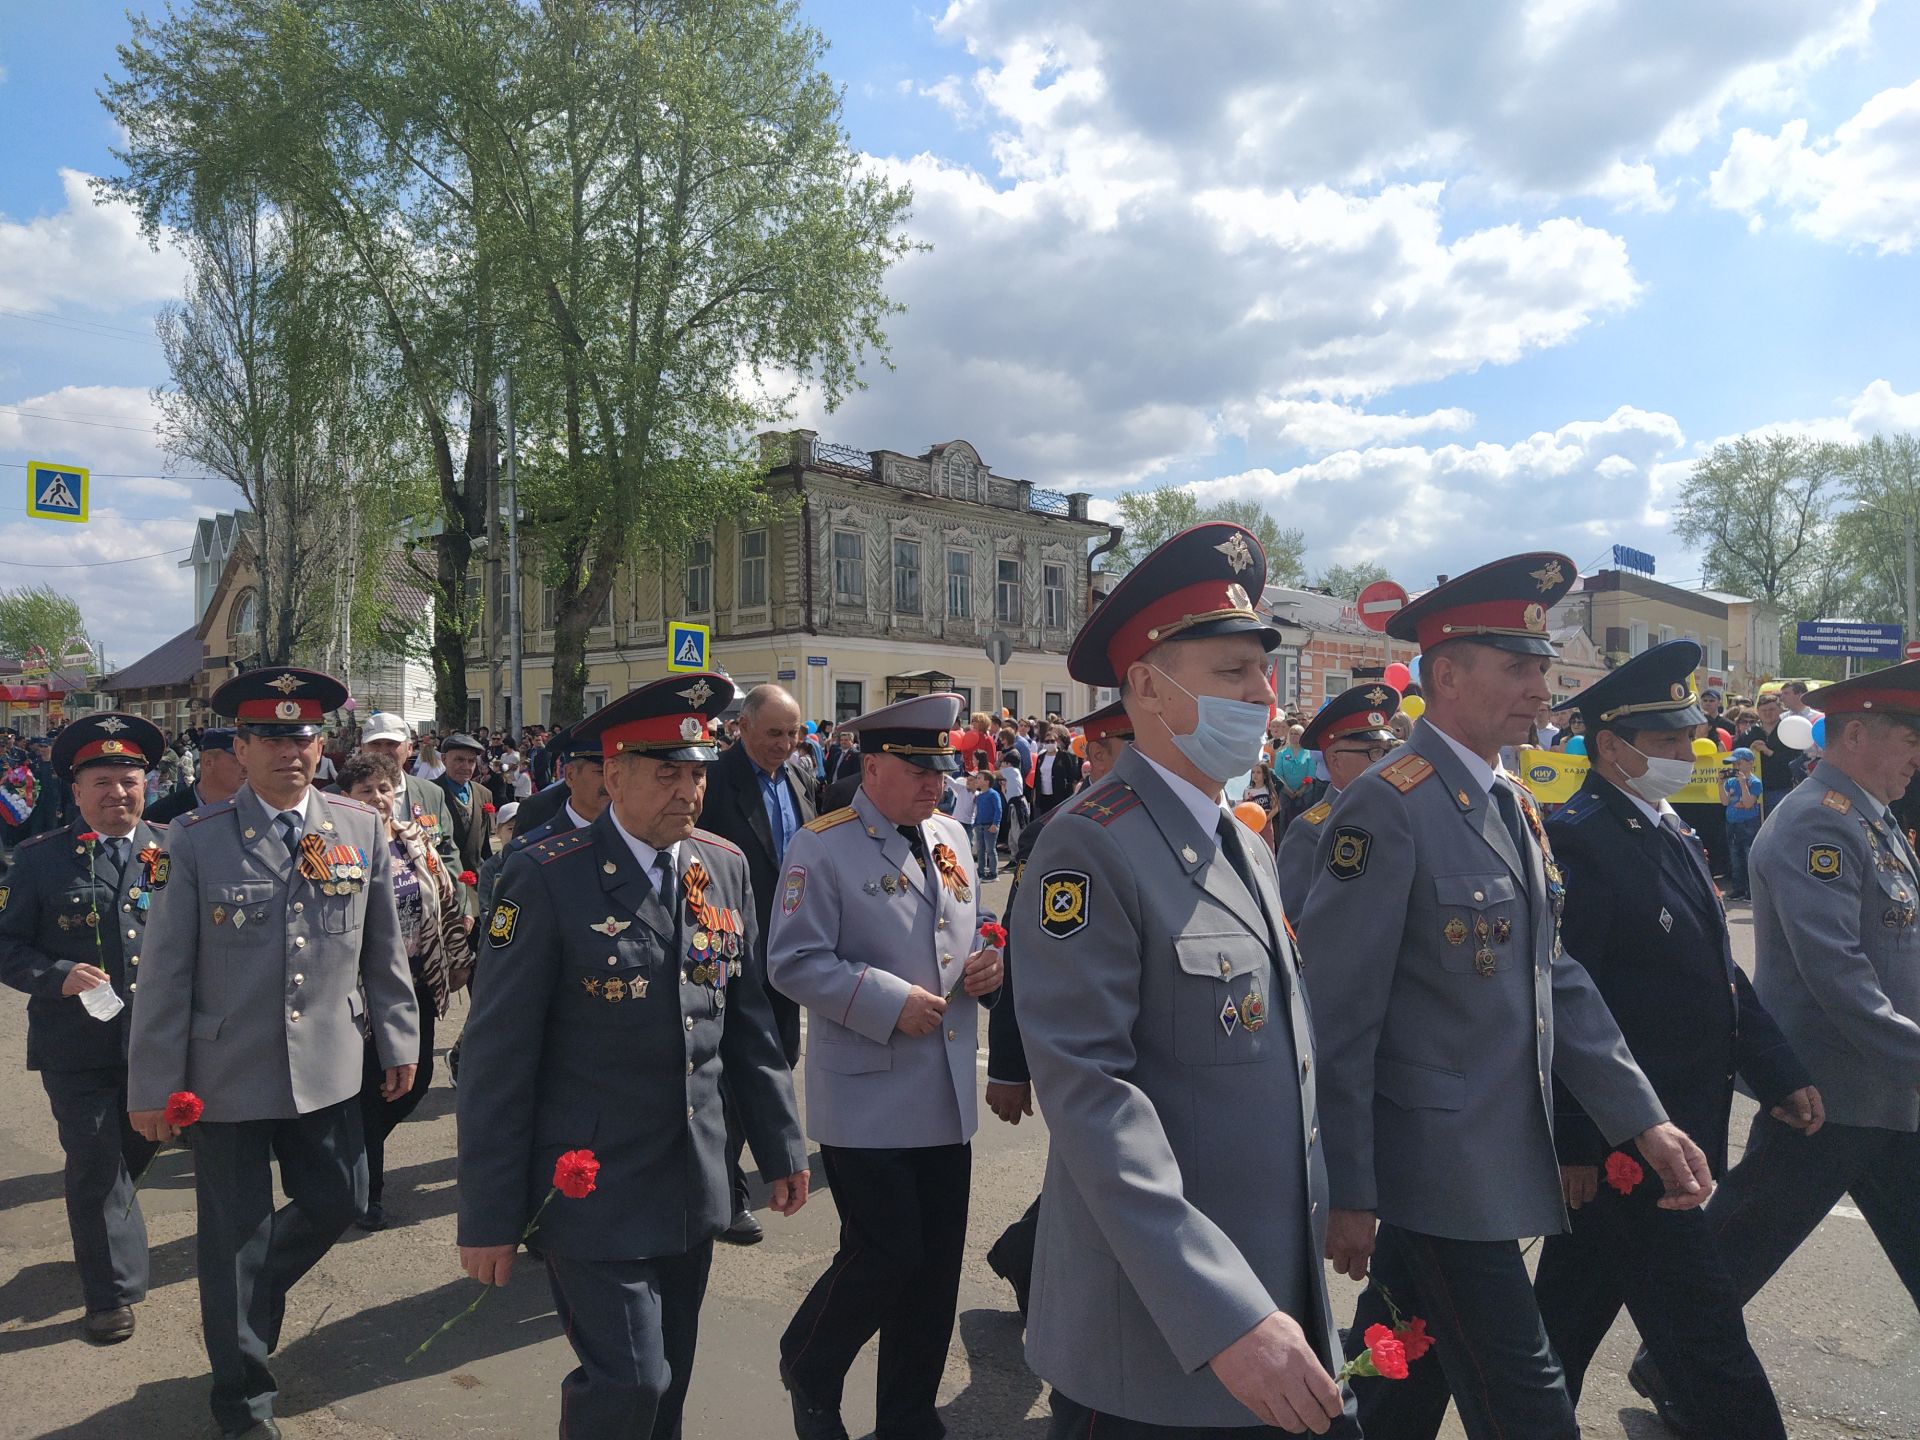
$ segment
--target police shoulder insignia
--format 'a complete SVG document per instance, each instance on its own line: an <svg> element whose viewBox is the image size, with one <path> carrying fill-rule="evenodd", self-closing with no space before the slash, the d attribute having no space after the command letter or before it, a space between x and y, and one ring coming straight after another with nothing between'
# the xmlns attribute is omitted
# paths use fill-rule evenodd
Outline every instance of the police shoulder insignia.
<svg viewBox="0 0 1920 1440"><path fill-rule="evenodd" d="M544 865L592 844L592 830L583 828L555 835L532 846L530 852L536 862Z"/></svg>
<svg viewBox="0 0 1920 1440"><path fill-rule="evenodd" d="M1331 813L1332 807L1331 802L1323 800L1301 814L1299 818L1309 824L1317 826L1326 820Z"/></svg>
<svg viewBox="0 0 1920 1440"><path fill-rule="evenodd" d="M783 879L781 894L781 909L783 914L791 915L799 906L803 898L807 876L807 867L795 865L788 868Z"/></svg>
<svg viewBox="0 0 1920 1440"><path fill-rule="evenodd" d="M1435 773L1433 765L1419 754L1409 754L1383 767L1379 772L1380 777L1402 794L1408 793Z"/></svg>
<svg viewBox="0 0 1920 1440"><path fill-rule="evenodd" d="M489 923L488 934L492 947L501 948L511 943L521 908L516 902L501 901L496 904Z"/></svg>
<svg viewBox="0 0 1920 1440"><path fill-rule="evenodd" d="M1054 938L1068 938L1085 927L1089 918L1090 878L1087 873L1074 870L1055 870L1041 876L1041 929Z"/></svg>
<svg viewBox="0 0 1920 1440"><path fill-rule="evenodd" d="M173 823L189 828L211 818L223 814L231 813L237 809L234 801L228 800L208 806L197 808L177 817Z"/></svg>
<svg viewBox="0 0 1920 1440"><path fill-rule="evenodd" d="M1372 837L1368 831L1355 826L1348 825L1335 828L1327 864L1328 872L1338 880L1349 880L1363 875L1367 866Z"/></svg>
<svg viewBox="0 0 1920 1440"><path fill-rule="evenodd" d="M1834 845L1811 845L1808 854L1808 873L1815 878L1824 881L1831 881L1839 878L1842 873L1841 849Z"/></svg>
<svg viewBox="0 0 1920 1440"><path fill-rule="evenodd" d="M1103 827L1109 825L1120 815L1142 804L1137 793L1123 781L1112 781L1088 793L1072 806L1072 813L1085 816Z"/></svg>
<svg viewBox="0 0 1920 1440"><path fill-rule="evenodd" d="M1844 815L1850 813L1852 806L1852 802L1849 797L1838 791L1828 790L1822 798L1822 805Z"/></svg>
<svg viewBox="0 0 1920 1440"><path fill-rule="evenodd" d="M0 913L6 909L10 899L10 886L0 886Z"/></svg>
<svg viewBox="0 0 1920 1440"><path fill-rule="evenodd" d="M851 807L843 807L821 815L803 827L807 831L820 833L856 818L858 813Z"/></svg>

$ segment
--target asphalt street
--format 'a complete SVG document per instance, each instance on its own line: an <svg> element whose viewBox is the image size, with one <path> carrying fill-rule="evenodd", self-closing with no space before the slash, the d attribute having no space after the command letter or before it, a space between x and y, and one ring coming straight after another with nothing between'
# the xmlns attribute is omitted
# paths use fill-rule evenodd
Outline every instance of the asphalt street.
<svg viewBox="0 0 1920 1440"><path fill-rule="evenodd" d="M560 1382L573 1364L540 1269L523 1261L508 1286L411 1364L408 1352L474 1297L454 1252L454 1101L441 1068L427 1102L389 1141L388 1230L375 1236L352 1231L292 1294L277 1371L283 1429L294 1440L515 1440L554 1434ZM0 991L0 1436L74 1440L178 1440L212 1434L193 1267L193 1194L189 1151L164 1151L142 1192L153 1249L154 1284L131 1342L101 1351L84 1344L61 1197L60 1154L40 1081L24 1069L24 997ZM1920 1433L1920 1319L1859 1215L1842 1205L1749 1309L1749 1321L1796 1437L1908 1440ZM792 1433L775 1367L777 1335L836 1245L832 1198L820 1189L795 1220L764 1215L769 1238L753 1250L718 1247L686 1429L689 1440L732 1440ZM1046 1134L1042 1118L1007 1127L984 1108L974 1161L971 1235L943 1401L950 1436L1037 1440L1045 1433L1046 1389L1022 1362L1021 1329L1010 1292L986 1267L984 1251L1034 1196L1043 1171ZM1624 1317L1607 1341L1590 1376L1580 1418L1588 1436L1653 1440L1668 1433L1623 1379L1634 1336ZM848 1383L846 1419L854 1437L871 1425L872 1346ZM1750 964L1751 929L1736 909L1736 952ZM1336 1278L1336 1317L1345 1322L1355 1286ZM453 1040L465 1010L457 1006L440 1042Z"/></svg>

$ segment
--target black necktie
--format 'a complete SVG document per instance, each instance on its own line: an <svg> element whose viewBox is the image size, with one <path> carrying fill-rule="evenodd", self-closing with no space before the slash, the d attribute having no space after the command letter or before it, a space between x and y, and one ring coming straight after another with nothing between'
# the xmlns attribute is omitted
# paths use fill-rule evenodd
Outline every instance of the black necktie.
<svg viewBox="0 0 1920 1440"><path fill-rule="evenodd" d="M901 825L897 827L900 834L906 839L913 857L925 870L927 863L927 852L922 834L918 826L910 825Z"/></svg>
<svg viewBox="0 0 1920 1440"><path fill-rule="evenodd" d="M1492 788L1492 794L1506 829L1515 846L1516 854L1524 863L1529 853L1526 826L1520 814L1520 803L1511 786L1496 779Z"/></svg>
<svg viewBox="0 0 1920 1440"><path fill-rule="evenodd" d="M656 888L660 901L670 916L673 911L675 900L675 878L673 870L673 856L668 850L657 851L654 869Z"/></svg>
<svg viewBox="0 0 1920 1440"><path fill-rule="evenodd" d="M125 837L109 837L104 841L107 854L115 869L124 873L129 842Z"/></svg>

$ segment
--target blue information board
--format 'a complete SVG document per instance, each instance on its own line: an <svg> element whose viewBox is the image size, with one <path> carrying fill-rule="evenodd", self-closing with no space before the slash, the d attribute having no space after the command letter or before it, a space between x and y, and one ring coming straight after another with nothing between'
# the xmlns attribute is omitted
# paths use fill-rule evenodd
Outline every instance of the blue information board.
<svg viewBox="0 0 1920 1440"><path fill-rule="evenodd" d="M1796 649L1799 654L1845 656L1863 659L1879 659L1897 661L1902 658L1903 628L1900 624L1887 624L1833 620L1799 622Z"/></svg>

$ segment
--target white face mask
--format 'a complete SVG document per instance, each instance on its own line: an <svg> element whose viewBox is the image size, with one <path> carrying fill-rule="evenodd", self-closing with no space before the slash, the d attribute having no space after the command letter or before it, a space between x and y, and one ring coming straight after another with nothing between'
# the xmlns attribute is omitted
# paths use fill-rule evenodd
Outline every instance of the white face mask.
<svg viewBox="0 0 1920 1440"><path fill-rule="evenodd" d="M1671 759L1648 756L1622 739L1622 744L1647 763L1648 769L1641 776L1623 776L1627 787L1650 804L1658 804L1687 786L1692 779L1693 765L1691 759Z"/></svg>

